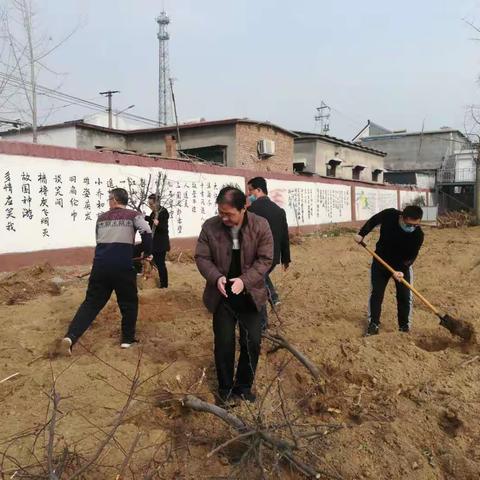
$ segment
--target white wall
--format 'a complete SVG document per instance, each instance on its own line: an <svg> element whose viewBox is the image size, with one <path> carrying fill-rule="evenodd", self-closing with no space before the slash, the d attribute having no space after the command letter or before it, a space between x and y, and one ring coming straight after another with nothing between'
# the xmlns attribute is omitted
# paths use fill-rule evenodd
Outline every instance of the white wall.
<svg viewBox="0 0 480 480"><path fill-rule="evenodd" d="M377 189L357 186L355 189L355 198L356 220L368 220L373 215L387 208L398 208L397 201L398 203L397 190Z"/></svg>
<svg viewBox="0 0 480 480"><path fill-rule="evenodd" d="M269 197L280 206L286 210L289 226L295 226L314 225L341 222L347 222L352 220L351 213L351 190L349 186L336 184L295 181L288 181L269 179L267 181L269 193Z"/></svg>
<svg viewBox="0 0 480 480"><path fill-rule="evenodd" d="M154 180L161 171L166 173L165 197L170 214L170 232L172 238L193 237L198 235L203 222L216 213L215 198L218 191L224 184L236 183L243 189L244 179L240 177L142 167L16 156L0 154L0 228L2 232L0 239L0 253L7 253L90 246L95 246L95 221L98 214L108 209L108 190L116 186L128 189L128 181L134 191L142 181L148 182L149 174Z"/></svg>
<svg viewBox="0 0 480 480"><path fill-rule="evenodd" d="M418 188L427 189L434 189L435 187L435 173L416 173L417 181L416 185Z"/></svg>
<svg viewBox="0 0 480 480"><path fill-rule="evenodd" d="M198 236L202 223L208 218L216 214L215 197L224 184L236 184L243 189L245 185L245 177L221 174L222 168L218 168L219 174L210 174L177 170L54 159L5 154L0 155L0 253L10 253L90 246L95 246L95 221L98 214L108 209L108 191L114 187L122 187L137 192L142 182L147 183L149 178L155 180L160 172L165 173L167 178L163 196L170 215L170 233L172 238L190 238ZM350 185L306 181L267 179L270 198L286 210L289 226L309 226L352 221L352 202ZM355 188L355 205L356 219L362 221L381 210L390 207L397 207L397 190L364 187L357 184ZM402 206L414 200L420 195L426 199L426 192L401 191L400 198ZM156 190L152 182L149 191Z"/></svg>
<svg viewBox="0 0 480 480"><path fill-rule="evenodd" d="M402 209L406 206L418 201L420 196L423 201L423 205L428 205L427 192L411 191L400 191L400 208Z"/></svg>
<svg viewBox="0 0 480 480"><path fill-rule="evenodd" d="M121 114L115 114L115 110L112 115L112 128L116 129L125 130L132 130L146 128L152 128L152 122L147 123L130 119L125 117ZM90 124L109 128L108 127L108 121L109 117L108 113L100 112L102 113L94 113L90 115L85 116L83 119L84 122Z"/></svg>
<svg viewBox="0 0 480 480"><path fill-rule="evenodd" d="M76 139L76 130L74 126L68 127L52 128L50 129L38 131L38 143L40 144L60 146L72 148L77 148ZM0 141L14 141L32 143L32 132L19 132L18 134L14 134L3 137Z"/></svg>

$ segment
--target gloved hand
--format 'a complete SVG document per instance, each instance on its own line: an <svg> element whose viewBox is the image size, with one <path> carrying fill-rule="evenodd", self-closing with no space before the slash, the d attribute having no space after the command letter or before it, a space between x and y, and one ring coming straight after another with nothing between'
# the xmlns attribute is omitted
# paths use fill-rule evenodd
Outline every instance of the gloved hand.
<svg viewBox="0 0 480 480"><path fill-rule="evenodd" d="M354 241L360 244L364 239L364 237L358 234L357 233L354 237Z"/></svg>

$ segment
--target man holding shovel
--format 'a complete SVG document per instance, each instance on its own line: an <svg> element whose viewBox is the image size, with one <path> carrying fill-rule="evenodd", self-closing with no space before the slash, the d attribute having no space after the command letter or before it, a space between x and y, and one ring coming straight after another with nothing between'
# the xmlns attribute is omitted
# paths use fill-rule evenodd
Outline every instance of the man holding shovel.
<svg viewBox="0 0 480 480"><path fill-rule="evenodd" d="M403 277L409 284L413 284L413 271L412 266L418 254L423 242L424 236L423 232L419 225L423 215L423 211L419 206L406 206L402 212L393 208L383 210L369 219L355 237L355 241L359 243L378 225L380 225L380 237L377 243L375 252L396 271L393 275L383 266L374 259L371 268L371 292L369 301L368 316L369 321L366 336L378 334L380 322L381 310L385 289L391 276L396 280L396 294L399 330L406 333L410 330L413 301L412 292L400 282Z"/></svg>

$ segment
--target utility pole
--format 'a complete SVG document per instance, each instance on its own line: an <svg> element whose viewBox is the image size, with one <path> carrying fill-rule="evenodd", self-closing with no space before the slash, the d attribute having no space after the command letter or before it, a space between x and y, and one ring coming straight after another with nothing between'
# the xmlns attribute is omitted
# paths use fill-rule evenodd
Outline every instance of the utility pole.
<svg viewBox="0 0 480 480"><path fill-rule="evenodd" d="M113 94L120 93L119 91L115 91L109 90L110 91L99 92L99 94L100 94L107 97L108 103L107 109L108 115L108 128L112 128L112 98Z"/></svg>
<svg viewBox="0 0 480 480"><path fill-rule="evenodd" d="M180 131L177 113L175 96L173 86L173 79L169 77L169 82L170 86L171 94L174 110L175 119L177 134L177 138L178 150L181 150L181 144Z"/></svg>

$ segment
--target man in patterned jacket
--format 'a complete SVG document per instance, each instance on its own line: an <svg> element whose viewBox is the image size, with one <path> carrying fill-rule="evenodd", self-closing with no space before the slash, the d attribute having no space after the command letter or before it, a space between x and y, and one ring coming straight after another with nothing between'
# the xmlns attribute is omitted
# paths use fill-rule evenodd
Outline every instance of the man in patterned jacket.
<svg viewBox="0 0 480 480"><path fill-rule="evenodd" d="M122 188L115 188L109 192L109 210L98 217L96 224L96 240L97 244L85 300L79 308L69 327L66 335L59 343L59 352L71 356L71 349L93 322L98 314L107 303L113 291L115 291L122 318L121 328L122 332L121 348L129 348L135 341L135 332L138 310L138 302L136 276L132 261L135 236L137 229L142 239L144 257L151 260L152 239L151 230L142 213L126 208L128 201L128 192Z"/></svg>

